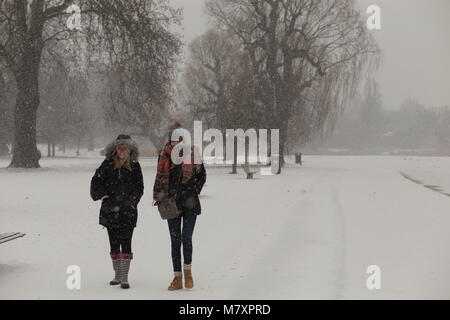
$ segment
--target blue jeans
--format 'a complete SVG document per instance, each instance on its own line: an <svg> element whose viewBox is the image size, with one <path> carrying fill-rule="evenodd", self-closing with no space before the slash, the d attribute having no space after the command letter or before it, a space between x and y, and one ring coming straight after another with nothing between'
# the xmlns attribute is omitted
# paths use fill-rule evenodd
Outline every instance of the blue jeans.
<svg viewBox="0 0 450 320"><path fill-rule="evenodd" d="M171 240L171 252L174 272L182 272L181 253L181 245L183 245L183 250L184 264L189 265L192 263L192 250L193 252L192 238L197 216L193 215L193 216L178 217L178 218L168 220L168 223Z"/></svg>

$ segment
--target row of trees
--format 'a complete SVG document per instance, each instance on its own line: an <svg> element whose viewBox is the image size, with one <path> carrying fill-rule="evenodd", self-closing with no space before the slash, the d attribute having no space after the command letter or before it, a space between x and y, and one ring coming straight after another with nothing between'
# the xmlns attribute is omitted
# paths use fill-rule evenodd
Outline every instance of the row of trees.
<svg viewBox="0 0 450 320"><path fill-rule="evenodd" d="M284 149L290 144L303 143L333 123L336 115L355 95L360 80L370 66L375 67L379 56L378 48L362 22L352 0L326 0L322 1L304 0L207 0L207 11L214 22L214 27L190 45L190 61L185 72L181 91L184 105L188 106L196 119L200 119L217 128L280 128L280 155L283 160Z"/></svg>
<svg viewBox="0 0 450 320"><path fill-rule="evenodd" d="M94 64L96 71L106 70L112 79L114 71L122 72L121 77L132 74L136 70L146 77L136 79L141 90L152 91L151 99L171 86L167 82L172 79L175 59L178 55L181 44L178 38L169 31L171 24L180 22L180 12L170 7L167 0L0 0L0 44L1 74L8 73L8 78L13 80L15 93L13 155L10 167L38 168L40 155L36 147L38 113L43 91L50 97L47 106L67 108L68 113L59 109L58 113L69 116L74 107L81 104L77 91L82 90L82 84L89 75L89 68ZM68 28L66 23L74 12L67 11L69 7L78 9L82 17L81 31ZM56 92L45 91L40 87L44 68L50 72L49 83L54 82ZM50 121L57 120L58 124L52 124L45 131L52 132L54 125L65 125L65 116L57 119L46 119ZM53 114L50 109L42 112L44 119L46 114ZM131 101L124 99L120 102L122 106ZM124 89L129 96L133 95L128 89ZM60 80L68 80L61 84ZM161 90L155 89L154 84Z"/></svg>
<svg viewBox="0 0 450 320"><path fill-rule="evenodd" d="M39 153L36 147L37 138L48 141L50 150L56 139L86 139L91 142L99 122L104 122L105 127L124 127L136 134L147 136L157 146L166 136L165 123L182 113L190 120L203 120L208 126L221 129L232 128L280 129L281 156L286 146L307 141L316 133L331 127L338 113L355 96L360 78L378 61L379 51L354 5L354 0L207 0L207 11L213 22L211 29L189 45L189 60L179 81L175 82L181 45L179 36L170 31L172 26L181 23L181 12L172 8L167 0L0 0L0 74L12 88L2 95L2 84L0 80L0 119L13 129L13 136L0 132L0 149L3 139L13 139L13 155L10 167L39 167ZM70 30L65 23L72 14L66 10L75 4L81 13L81 30ZM14 119L2 116L9 111Z"/></svg>
<svg viewBox="0 0 450 320"><path fill-rule="evenodd" d="M446 106L441 107L427 108L415 99L406 99L399 108L392 110L385 109L382 104L380 90L374 79L368 78L363 93L358 95L337 122L335 131L321 140L314 141L309 147L347 149L353 152L374 153L387 152L397 149L432 149L439 154L448 154L450 150L450 107Z"/></svg>

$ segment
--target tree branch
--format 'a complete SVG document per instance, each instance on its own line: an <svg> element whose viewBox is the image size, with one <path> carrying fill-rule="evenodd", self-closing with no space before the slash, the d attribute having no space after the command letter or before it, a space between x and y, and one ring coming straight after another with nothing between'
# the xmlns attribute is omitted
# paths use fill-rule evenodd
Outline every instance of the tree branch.
<svg viewBox="0 0 450 320"><path fill-rule="evenodd" d="M22 45L23 45L26 40L26 35L27 37L28 30L26 22L26 13L27 7L26 0L14 0L14 5L13 10L15 18L15 24L17 28L16 37L17 42Z"/></svg>
<svg viewBox="0 0 450 320"><path fill-rule="evenodd" d="M74 1L75 0L64 0L62 4L55 6L47 8L44 12L44 18L45 20L49 20L57 16L58 16L66 10Z"/></svg>

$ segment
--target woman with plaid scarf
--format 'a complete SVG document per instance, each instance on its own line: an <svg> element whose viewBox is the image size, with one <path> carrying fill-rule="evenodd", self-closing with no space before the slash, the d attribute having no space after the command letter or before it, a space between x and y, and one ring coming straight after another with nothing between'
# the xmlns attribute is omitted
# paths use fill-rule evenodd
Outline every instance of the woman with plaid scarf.
<svg viewBox="0 0 450 320"><path fill-rule="evenodd" d="M154 185L154 205L158 205L160 201L175 197L178 209L181 212L178 218L169 219L168 223L171 240L171 253L173 265L174 278L168 289L171 291L183 289L183 278L181 258L181 246L183 246L183 266L185 282L185 288L191 289L194 285L191 268L193 247L192 244L192 238L197 216L201 214L201 206L198 196L201 192L206 180L206 172L203 163L199 164L195 163L194 159L199 156L198 152L195 148L191 147L191 159L190 163L175 164L172 160L172 151L177 144L182 143L182 139L172 137L172 133L183 126L176 120L170 127L169 142L161 149L158 160L157 173Z"/></svg>

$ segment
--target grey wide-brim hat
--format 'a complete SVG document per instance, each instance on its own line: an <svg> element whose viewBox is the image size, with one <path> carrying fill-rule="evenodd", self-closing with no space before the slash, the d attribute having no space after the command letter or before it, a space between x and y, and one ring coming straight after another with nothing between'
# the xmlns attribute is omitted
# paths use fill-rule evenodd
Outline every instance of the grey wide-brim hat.
<svg viewBox="0 0 450 320"><path fill-rule="evenodd" d="M117 147L124 146L129 150L130 154L130 160L135 162L139 161L139 148L137 143L128 135L119 135L116 140L106 146L104 150L106 159L113 159L117 151Z"/></svg>

